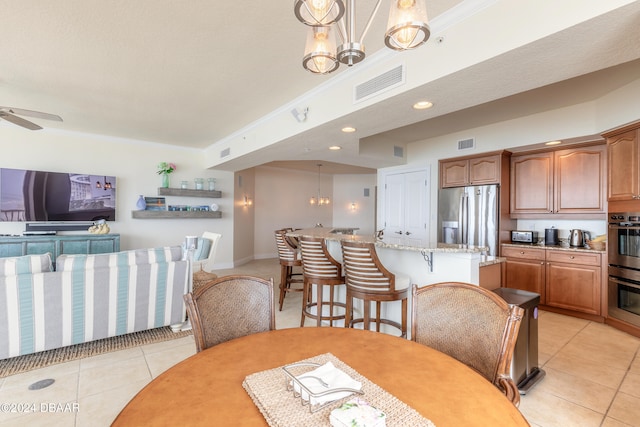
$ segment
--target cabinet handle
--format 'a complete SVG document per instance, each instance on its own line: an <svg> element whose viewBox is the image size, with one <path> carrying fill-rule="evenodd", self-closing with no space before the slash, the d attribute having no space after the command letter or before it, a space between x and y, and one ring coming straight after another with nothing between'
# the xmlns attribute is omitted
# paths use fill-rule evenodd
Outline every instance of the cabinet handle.
<svg viewBox="0 0 640 427"><path fill-rule="evenodd" d="M403 234L402 231L397 231L394 233L399 234Z"/></svg>
<svg viewBox="0 0 640 427"><path fill-rule="evenodd" d="M412 233L408 231L404 233L406 234L404 235L411 235Z"/></svg>
<svg viewBox="0 0 640 427"><path fill-rule="evenodd" d="M520 251L520 254L524 255L524 251Z"/></svg>
<svg viewBox="0 0 640 427"><path fill-rule="evenodd" d="M570 259L575 259L575 257L574 256L570 256Z"/></svg>
<svg viewBox="0 0 640 427"><path fill-rule="evenodd" d="M543 265L544 265L544 262L541 261L540 264ZM548 262L547 265L549 264Z"/></svg>

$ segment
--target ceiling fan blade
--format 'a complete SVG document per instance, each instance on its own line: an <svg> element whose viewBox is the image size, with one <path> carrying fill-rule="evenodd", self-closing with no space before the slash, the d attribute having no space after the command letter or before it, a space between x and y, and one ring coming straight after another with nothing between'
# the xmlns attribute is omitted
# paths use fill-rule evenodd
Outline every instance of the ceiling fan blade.
<svg viewBox="0 0 640 427"><path fill-rule="evenodd" d="M4 119L12 123L25 128L32 130L38 130L43 128L36 124L4 111L0 111L0 118Z"/></svg>
<svg viewBox="0 0 640 427"><path fill-rule="evenodd" d="M14 114L50 120L58 121L62 122L63 121L61 117L57 115L36 111L9 107L0 106L0 112L4 112Z"/></svg>

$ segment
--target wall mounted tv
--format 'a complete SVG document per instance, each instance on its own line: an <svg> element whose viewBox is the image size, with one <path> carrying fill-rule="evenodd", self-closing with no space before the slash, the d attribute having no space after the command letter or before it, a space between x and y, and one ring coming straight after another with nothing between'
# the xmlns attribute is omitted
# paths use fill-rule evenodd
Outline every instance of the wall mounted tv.
<svg viewBox="0 0 640 427"><path fill-rule="evenodd" d="M74 224L84 229L85 224L101 220L114 221L116 210L116 180L114 176L80 174L1 168L0 173L0 222L18 221L23 222L35 222L32 228L54 230L74 229Z"/></svg>

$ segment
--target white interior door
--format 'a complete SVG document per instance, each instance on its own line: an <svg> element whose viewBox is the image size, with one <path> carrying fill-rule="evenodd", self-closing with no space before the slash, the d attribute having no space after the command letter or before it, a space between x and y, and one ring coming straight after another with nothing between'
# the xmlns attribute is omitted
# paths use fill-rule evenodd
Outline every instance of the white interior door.
<svg viewBox="0 0 640 427"><path fill-rule="evenodd" d="M385 241L395 244L408 244L421 246L428 243L428 198L427 171L419 171L390 174L385 177L384 197L385 227L384 235Z"/></svg>

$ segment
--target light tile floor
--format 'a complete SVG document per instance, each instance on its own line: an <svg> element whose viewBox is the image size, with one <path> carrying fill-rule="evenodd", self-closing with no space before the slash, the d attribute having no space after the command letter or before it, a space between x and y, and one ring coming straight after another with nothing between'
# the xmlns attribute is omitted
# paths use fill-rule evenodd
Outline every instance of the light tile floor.
<svg viewBox="0 0 640 427"><path fill-rule="evenodd" d="M547 376L521 399L520 409L533 427L601 426L605 427L640 426L640 340L602 324L542 311L539 318L539 361ZM145 385L169 367L195 353L195 345L191 336L171 341L148 345L61 364L0 379L0 426L108 426L131 398ZM279 283L279 266L276 259L254 261L233 270L216 271L219 275L230 274L249 274L267 278L274 277L274 282ZM276 323L278 328L298 326L300 321L301 293L288 293L282 312L277 312ZM46 378L56 379L55 384L40 390L28 390L29 385ZM32 413L8 413L6 403L14 403L13 408L37 409Z"/></svg>

